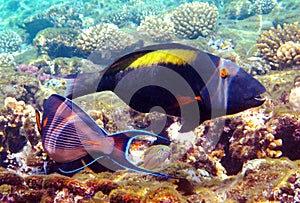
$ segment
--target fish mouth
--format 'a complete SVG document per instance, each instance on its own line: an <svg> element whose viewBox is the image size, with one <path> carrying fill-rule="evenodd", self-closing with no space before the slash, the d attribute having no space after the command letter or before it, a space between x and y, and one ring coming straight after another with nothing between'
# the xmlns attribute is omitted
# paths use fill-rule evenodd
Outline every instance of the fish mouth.
<svg viewBox="0 0 300 203"><path fill-rule="evenodd" d="M262 95L258 95L253 98L254 100L264 102L266 99L267 98Z"/></svg>

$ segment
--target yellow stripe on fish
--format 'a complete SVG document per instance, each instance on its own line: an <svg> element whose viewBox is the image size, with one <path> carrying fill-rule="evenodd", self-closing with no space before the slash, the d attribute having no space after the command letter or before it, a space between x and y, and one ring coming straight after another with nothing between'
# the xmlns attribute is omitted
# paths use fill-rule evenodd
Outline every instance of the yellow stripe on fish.
<svg viewBox="0 0 300 203"><path fill-rule="evenodd" d="M161 63L166 64L170 63L176 65L186 65L188 62L196 60L197 54L195 51L191 50L175 49L171 49L173 50L159 50L148 53L138 58L132 63L130 65L128 68L136 68L161 64Z"/></svg>

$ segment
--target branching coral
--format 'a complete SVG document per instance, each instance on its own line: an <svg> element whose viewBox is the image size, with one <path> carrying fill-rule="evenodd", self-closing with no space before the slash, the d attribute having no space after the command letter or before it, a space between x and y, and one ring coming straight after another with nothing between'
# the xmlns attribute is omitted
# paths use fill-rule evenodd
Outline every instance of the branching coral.
<svg viewBox="0 0 300 203"><path fill-rule="evenodd" d="M186 3L181 5L174 10L171 14L171 19L174 24L176 34L180 37L183 38L195 39L201 36L205 37L209 35L213 28L215 27L218 16L218 10L216 6L201 2L194 2L190 3Z"/></svg>
<svg viewBox="0 0 300 203"><path fill-rule="evenodd" d="M3 30L5 31L0 31L0 53L9 53L14 52L19 50L21 45L22 41L21 37L15 32L10 30Z"/></svg>
<svg viewBox="0 0 300 203"><path fill-rule="evenodd" d="M116 25L112 24L100 24L85 30L78 36L77 43L78 48L85 51L96 51L103 50L120 51L131 45L133 40L131 36L120 30Z"/></svg>
<svg viewBox="0 0 300 203"><path fill-rule="evenodd" d="M261 34L259 39L257 39L258 47L262 56L262 57L266 59L268 63L276 69L281 69L294 66L292 65L300 65L300 30L296 21L294 24L284 24L283 27L277 24L277 28L272 27L270 30L266 31Z"/></svg>
<svg viewBox="0 0 300 203"><path fill-rule="evenodd" d="M114 59L119 57L122 55L131 51L137 47L143 46L143 41L119 29L116 25L112 24L102 23L104 24L99 24L83 31L78 37L76 42L77 50L83 52L85 56L88 56L91 61L96 64L100 64L104 65L111 64Z"/></svg>
<svg viewBox="0 0 300 203"><path fill-rule="evenodd" d="M173 38L175 34L175 30L173 24L170 22L168 22L161 18L152 16L148 16L150 17L146 17L144 21L142 21L141 25L137 28L137 32L138 31L145 35L150 37L153 41L158 42L169 41Z"/></svg>

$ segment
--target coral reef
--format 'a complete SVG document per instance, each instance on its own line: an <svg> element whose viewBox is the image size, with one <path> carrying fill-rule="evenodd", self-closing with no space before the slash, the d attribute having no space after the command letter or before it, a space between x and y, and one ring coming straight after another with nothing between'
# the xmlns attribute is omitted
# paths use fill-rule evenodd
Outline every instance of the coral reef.
<svg viewBox="0 0 300 203"><path fill-rule="evenodd" d="M212 201L218 203L225 202L266 202L270 201L293 202L298 201L299 188L298 184L299 180L299 171L298 167L299 161L295 162L285 159L255 159L247 163L239 174L223 180L217 178L207 181L203 181L197 186L192 194L183 194L175 189L177 186L170 181L165 181L139 175L135 174L115 172L115 174L109 173L94 173L89 170L85 170L72 177L72 178L55 174L51 175L31 175L24 178L0 168L0 192L3 198L10 198L15 201L19 201L26 199L27 202L53 202L57 201L86 202L116 202L120 203L133 202L140 202L144 203L153 202L210 202ZM17 191L17 195L13 195Z"/></svg>
<svg viewBox="0 0 300 203"><path fill-rule="evenodd" d="M300 182L300 176L299 171L289 171L283 181L280 182L272 193L272 199L276 201L287 202L299 202L300 200L300 186L299 188Z"/></svg>
<svg viewBox="0 0 300 203"><path fill-rule="evenodd" d="M15 52L19 50L20 50L21 44L22 44L22 40L20 36L15 32L11 30L2 30L4 31L0 31L0 53L10 53Z"/></svg>
<svg viewBox="0 0 300 203"><path fill-rule="evenodd" d="M289 67L296 66L300 64L300 44L299 46L300 40L300 30L296 21L295 23L291 24L284 24L283 26L277 25L277 28L272 27L270 30L263 32L257 40L259 50L263 58L265 58L270 65L275 69L281 69Z"/></svg>
<svg viewBox="0 0 300 203"><path fill-rule="evenodd" d="M292 89L291 90L289 96L289 102L292 106L294 111L295 111L299 112L300 110L300 87L298 86L297 86Z"/></svg>
<svg viewBox="0 0 300 203"><path fill-rule="evenodd" d="M48 74L42 73L39 69L39 68L33 65L19 64L17 67L17 71L22 72L33 75L38 78L41 82L41 83L45 83L46 82L50 79L50 75Z"/></svg>
<svg viewBox="0 0 300 203"><path fill-rule="evenodd" d="M146 4L145 2L141 1L130 1L125 6L116 4L112 11L107 12L102 15L99 22L110 23L117 25L118 27L122 27L133 23L137 25L141 25L139 24L144 20L146 16L156 16L162 13L163 13L165 6L159 2L151 2L151 4ZM111 7L111 5L105 5L105 7Z"/></svg>
<svg viewBox="0 0 300 203"><path fill-rule="evenodd" d="M216 6L201 2L194 2L190 3L186 3L181 5L174 10L170 15L171 19L174 24L175 32L178 37L190 39L195 39L201 36L205 37L208 36L216 25L216 22L218 18L218 10Z"/></svg>
<svg viewBox="0 0 300 203"><path fill-rule="evenodd" d="M225 15L227 18L234 19L239 19L239 20L247 18L256 14L268 14L273 10L277 3L277 1L275 0L239 0L237 1L232 1L225 5Z"/></svg>
<svg viewBox="0 0 300 203"><path fill-rule="evenodd" d="M251 7L252 5L252 8L256 14L267 14L271 12L277 3L277 1L275 0L251 0L252 2Z"/></svg>
<svg viewBox="0 0 300 203"><path fill-rule="evenodd" d="M119 29L116 25L104 23L105 24L99 24L83 31L78 37L76 43L77 47L81 50L90 53L93 51L100 53L97 56L99 61L102 58L108 60L112 58L117 54L120 55L121 53L128 52L133 49L137 46L141 46L142 41L139 41L131 35L126 33Z"/></svg>
<svg viewBox="0 0 300 203"><path fill-rule="evenodd" d="M235 200L239 202L266 202L274 200L272 193L276 191L278 186L282 182L286 182L286 174L293 173L299 171L297 164L286 159L257 159L248 162L242 169L242 173L237 176L235 180L235 184L226 191L226 197ZM277 201L284 202L284 198L278 197Z"/></svg>
<svg viewBox="0 0 300 203"><path fill-rule="evenodd" d="M63 3L51 6L51 7L44 11L42 11L25 19L23 23L23 27L30 36L29 35L29 40L31 43L31 40L35 37L38 32L46 28L50 27L63 28L61 27L74 28L81 28L82 26L82 20L80 19L79 10L80 10L79 3L73 2L66 2L68 3Z"/></svg>
<svg viewBox="0 0 300 203"><path fill-rule="evenodd" d="M64 75L77 73L82 72L83 62L80 58L75 57L69 58L58 57L51 61L50 66L50 70L52 75Z"/></svg>
<svg viewBox="0 0 300 203"><path fill-rule="evenodd" d="M16 64L15 61L14 56L10 54L3 53L1 54L0 55L0 67L3 68L9 68L13 69L14 68Z"/></svg>
<svg viewBox="0 0 300 203"><path fill-rule="evenodd" d="M15 99L10 97L6 97L5 102L4 109L0 111L1 116L0 118L1 122L0 129L1 140L0 144L1 148L1 166L8 168L20 174L24 174L37 173L41 168L44 161L41 153L42 151L40 140L35 127L36 122L35 117L35 112L34 108L30 105L26 105L24 101L18 101ZM38 166L40 169L37 169Z"/></svg>
<svg viewBox="0 0 300 203"><path fill-rule="evenodd" d="M70 28L48 28L39 32L33 41L35 46L38 48L39 54L45 54L49 55L50 58L63 57L70 57L80 55L82 54L76 49L76 46L75 41L79 33L77 30Z"/></svg>
<svg viewBox="0 0 300 203"><path fill-rule="evenodd" d="M16 71L11 69L12 68L6 68L2 67L1 69L0 67L0 76L1 80L0 87L0 104L2 105L5 98L8 97L13 97L17 99L18 100L22 100L27 102L25 103L34 104L35 102L34 95L40 88L40 82L35 76L28 74L17 72Z"/></svg>
<svg viewBox="0 0 300 203"><path fill-rule="evenodd" d="M225 10L225 16L230 19L239 19L239 20L247 18L255 14L252 8L251 7L251 2L247 0L240 0L238 1L232 1L228 4L226 5Z"/></svg>
<svg viewBox="0 0 300 203"><path fill-rule="evenodd" d="M299 116L292 113L287 113L288 111L281 113L276 113L269 109L275 109L274 105L281 105L275 100L266 101L266 108L260 110L254 109L246 111L233 117L221 118L216 119L211 122L204 123L204 127L195 131L197 138L194 145L186 151L186 162L191 164L196 168L200 168L204 165L200 163L206 160L210 160L210 164L205 164L206 170L211 174L222 174L223 167L227 175L237 174L241 169L245 162L258 158L268 158L287 157L292 160L299 159L299 150L295 146L299 144L298 133L299 135ZM209 159L202 155L201 151L207 151ZM207 168L209 165L214 167ZM220 162L222 166L218 166Z"/></svg>
<svg viewBox="0 0 300 203"><path fill-rule="evenodd" d="M144 21L142 21L141 25L136 30L144 35L149 37L152 41L157 42L162 42L169 41L173 39L175 35L175 30L172 23L165 20L161 18L152 16L146 16L146 17Z"/></svg>

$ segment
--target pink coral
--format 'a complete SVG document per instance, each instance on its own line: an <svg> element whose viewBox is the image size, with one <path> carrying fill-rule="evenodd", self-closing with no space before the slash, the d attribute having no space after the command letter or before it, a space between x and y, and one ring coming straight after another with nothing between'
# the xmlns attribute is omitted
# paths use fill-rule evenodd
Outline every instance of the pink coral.
<svg viewBox="0 0 300 203"><path fill-rule="evenodd" d="M48 74L46 74L40 71L39 68L33 65L19 64L17 68L18 72L23 72L29 74L31 74L35 76L43 83L47 82L50 78L50 75Z"/></svg>

